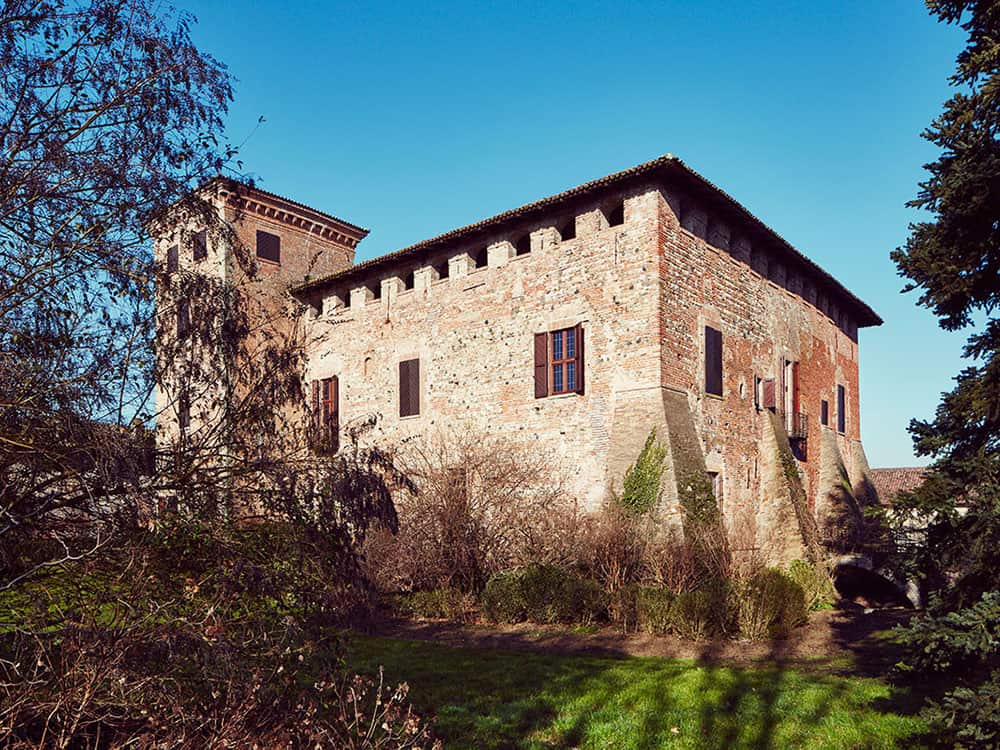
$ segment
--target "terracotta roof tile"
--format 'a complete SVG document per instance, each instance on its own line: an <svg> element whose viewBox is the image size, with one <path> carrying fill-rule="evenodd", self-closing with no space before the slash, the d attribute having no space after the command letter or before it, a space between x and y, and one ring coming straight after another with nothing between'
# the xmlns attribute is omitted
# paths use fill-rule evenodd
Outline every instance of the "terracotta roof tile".
<svg viewBox="0 0 1000 750"><path fill-rule="evenodd" d="M870 475L880 499L884 503L891 505L893 501L901 492L914 490L923 482L927 472L926 467L897 467L895 468L876 468L870 470Z"/></svg>
<svg viewBox="0 0 1000 750"><path fill-rule="evenodd" d="M696 188L708 193L751 224L788 255L811 270L844 297L857 314L859 327L880 325L883 321L869 306L854 295L834 278L758 219L740 203L670 153L656 159L586 183L557 194L490 217L355 265L348 269L300 284L292 289L293 294L308 294L334 283L365 275L369 271L424 252L434 250L473 235L539 214L575 198L593 194L652 175L669 173L679 176Z"/></svg>

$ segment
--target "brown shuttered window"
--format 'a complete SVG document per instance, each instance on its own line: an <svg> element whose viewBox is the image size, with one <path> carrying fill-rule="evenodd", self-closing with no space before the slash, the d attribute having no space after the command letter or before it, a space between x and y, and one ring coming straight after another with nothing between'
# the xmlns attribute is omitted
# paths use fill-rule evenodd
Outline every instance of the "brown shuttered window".
<svg viewBox="0 0 1000 750"><path fill-rule="evenodd" d="M256 257L276 263L280 263L280 238L276 235L264 231L258 230L256 233Z"/></svg>
<svg viewBox="0 0 1000 750"><path fill-rule="evenodd" d="M536 398L569 393L584 393L584 332L582 326L578 325L573 327L534 335L534 381Z"/></svg>
<svg viewBox="0 0 1000 750"><path fill-rule="evenodd" d="M837 429L839 433L844 433L846 429L846 399L844 386L838 384L837 389Z"/></svg>
<svg viewBox="0 0 1000 750"><path fill-rule="evenodd" d="M207 232L203 230L194 235L193 240L193 260L198 261L207 258Z"/></svg>
<svg viewBox="0 0 1000 750"><path fill-rule="evenodd" d="M170 274L177 272L179 269L179 246L175 245L169 248L167 252L167 273Z"/></svg>
<svg viewBox="0 0 1000 750"><path fill-rule="evenodd" d="M323 433L331 450L335 451L339 449L339 378L335 376L323 380L321 391L322 422L324 429Z"/></svg>
<svg viewBox="0 0 1000 750"><path fill-rule="evenodd" d="M310 409L316 447L335 452L339 449L339 379L336 375L325 379L312 381Z"/></svg>
<svg viewBox="0 0 1000 750"><path fill-rule="evenodd" d="M829 426L829 404L827 400L823 399L821 402L821 412L820 421L823 426Z"/></svg>
<svg viewBox="0 0 1000 750"><path fill-rule="evenodd" d="M176 313L177 311L176 332L178 338L186 336L190 329L190 305L188 299L180 299L177 303Z"/></svg>
<svg viewBox="0 0 1000 750"><path fill-rule="evenodd" d="M705 390L707 394L723 396L722 332L706 325L705 330Z"/></svg>
<svg viewBox="0 0 1000 750"><path fill-rule="evenodd" d="M186 429L190 427L191 418L190 413L190 397L186 388L179 393L177 408L179 428Z"/></svg>
<svg viewBox="0 0 1000 750"><path fill-rule="evenodd" d="M414 359L399 362L399 413L400 417L416 416L420 413L419 361L419 360Z"/></svg>

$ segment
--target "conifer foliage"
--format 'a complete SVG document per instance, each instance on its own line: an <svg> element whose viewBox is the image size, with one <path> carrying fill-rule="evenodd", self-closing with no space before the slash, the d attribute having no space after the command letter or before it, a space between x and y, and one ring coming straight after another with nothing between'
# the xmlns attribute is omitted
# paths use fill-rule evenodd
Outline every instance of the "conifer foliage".
<svg viewBox="0 0 1000 750"><path fill-rule="evenodd" d="M919 290L919 304L934 311L945 331L970 330L964 353L970 364L959 373L952 391L944 395L932 421L914 420L909 427L918 454L935 458L928 481L896 505L901 515L921 514L930 524L928 542L915 565L932 596L931 612L903 632L907 652L900 668L919 682L941 688L925 711L942 744L951 747L1000 747L1000 653L996 638L987 636L998 627L996 600L1000 586L1000 388L1000 86L1000 0L927 0L928 10L942 22L960 25L969 35L949 81L957 90L923 135L942 150L938 160L926 166L929 176L910 205L930 212L930 219L913 224L907 243L892 254L902 276L909 280L905 290ZM956 512L959 500L969 508L964 516ZM961 656L961 665L952 662L951 653Z"/></svg>

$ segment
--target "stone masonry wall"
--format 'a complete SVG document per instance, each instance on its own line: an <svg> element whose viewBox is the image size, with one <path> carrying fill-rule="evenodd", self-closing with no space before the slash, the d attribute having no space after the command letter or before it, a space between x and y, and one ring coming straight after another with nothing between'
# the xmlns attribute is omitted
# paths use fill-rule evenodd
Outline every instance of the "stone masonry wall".
<svg viewBox="0 0 1000 750"><path fill-rule="evenodd" d="M476 244L489 246L489 266L469 271L467 255L452 249L450 277L425 283L436 259L416 269L416 288L404 291L400 276L383 280L381 299L366 300L369 294L340 292L339 300L352 297L350 306L323 305L326 311L311 324L306 380L338 375L341 389L340 410L342 424L373 413L381 416L376 438L398 444L455 429L467 434L491 433L538 446L553 458L553 472L567 472L571 490L587 507L595 508L606 492L609 451L622 442L613 438L616 405L629 399L628 394L658 389L659 346L656 307L658 279L656 264L656 191L639 187L624 197L625 225L610 227L599 203L576 207L576 238L562 241L553 225L530 225ZM533 334L582 324L585 334L585 393L534 398ZM399 361L420 358L420 416L399 418ZM531 251L515 256L511 242L525 231L531 231Z"/></svg>

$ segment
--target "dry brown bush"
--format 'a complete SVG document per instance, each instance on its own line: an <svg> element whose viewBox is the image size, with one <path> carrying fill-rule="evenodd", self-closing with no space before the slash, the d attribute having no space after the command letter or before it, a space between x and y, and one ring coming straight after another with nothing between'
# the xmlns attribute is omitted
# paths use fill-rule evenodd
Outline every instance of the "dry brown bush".
<svg viewBox="0 0 1000 750"><path fill-rule="evenodd" d="M385 591L452 588L467 592L480 591L492 574L534 562L568 565L575 560L575 542L581 521L575 502L564 491L562 478L550 456L531 447L504 438L469 434L438 436L412 450L400 460L417 491L400 493L396 503L400 530L394 535L383 529L370 534L365 545L366 569L371 580Z"/></svg>

